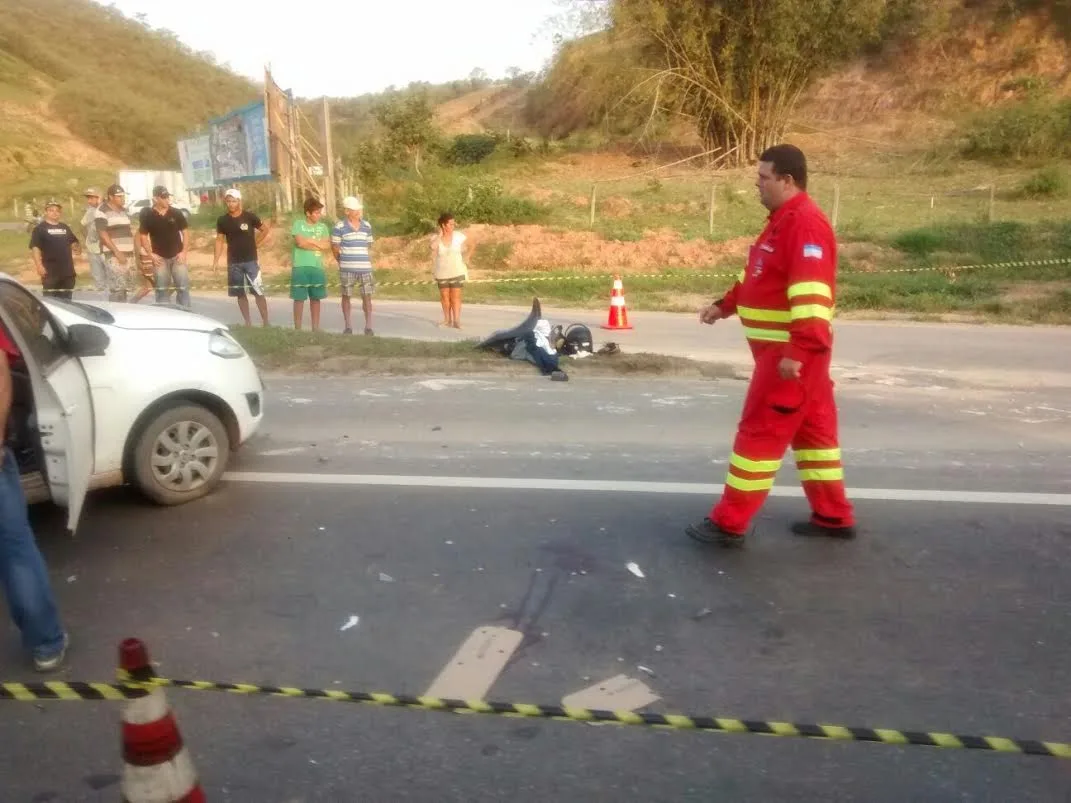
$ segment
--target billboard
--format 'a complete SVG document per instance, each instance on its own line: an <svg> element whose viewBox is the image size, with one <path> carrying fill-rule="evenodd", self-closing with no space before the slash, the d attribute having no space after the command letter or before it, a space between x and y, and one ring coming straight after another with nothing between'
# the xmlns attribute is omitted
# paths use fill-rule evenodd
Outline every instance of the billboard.
<svg viewBox="0 0 1071 803"><path fill-rule="evenodd" d="M211 156L211 139L209 133L178 141L178 148L181 169L186 187L198 190L216 186Z"/></svg>
<svg viewBox="0 0 1071 803"><path fill-rule="evenodd" d="M258 101L210 122L210 144L212 171L215 183L220 184L242 181L268 180L272 178L267 120L264 101Z"/></svg>

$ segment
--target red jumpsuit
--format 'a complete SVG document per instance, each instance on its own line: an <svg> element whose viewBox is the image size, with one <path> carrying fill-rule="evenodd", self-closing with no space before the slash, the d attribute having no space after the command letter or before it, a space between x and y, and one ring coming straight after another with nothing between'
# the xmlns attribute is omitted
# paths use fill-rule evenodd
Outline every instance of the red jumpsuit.
<svg viewBox="0 0 1071 803"><path fill-rule="evenodd" d="M725 315L739 315L756 364L745 400L722 497L713 507L709 518L725 532L743 535L768 494L787 448L793 447L800 479L812 509L812 522L829 527L854 527L854 511L846 496L830 367L837 253L836 239L826 216L805 192L800 192L770 215L765 229L750 250L746 271L718 304ZM784 356L802 363L801 379L783 380L777 366Z"/></svg>

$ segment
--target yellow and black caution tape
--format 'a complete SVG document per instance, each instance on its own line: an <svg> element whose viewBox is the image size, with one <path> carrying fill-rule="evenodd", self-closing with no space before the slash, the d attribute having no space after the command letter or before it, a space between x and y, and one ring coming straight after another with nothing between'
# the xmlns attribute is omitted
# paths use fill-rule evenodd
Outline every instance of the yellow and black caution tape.
<svg viewBox="0 0 1071 803"><path fill-rule="evenodd" d="M152 688L167 687L192 690L331 701L460 714L477 714L598 724L648 727L661 729L759 735L973 750L1071 759L1071 743L892 729L742 719L703 715L664 714L589 709L555 705L452 699L373 692L309 689L293 687L171 679L156 677L135 681L121 672L118 684L63 682L29 683L0 683L0 700L21 701L121 700L142 697Z"/></svg>
<svg viewBox="0 0 1071 803"><path fill-rule="evenodd" d="M738 277L739 271L728 272L594 273L562 275L538 275L474 278L466 280L466 284L522 284L601 280L610 281L618 277L630 280L657 280L730 279ZM1029 267L1047 267L1071 265L1071 257L1036 260L1025 260L945 266L922 266L873 270L844 270L841 275L862 276L925 273L941 273L953 279L959 272ZM341 280L332 280L320 283L298 284L283 282L261 285L264 292L287 292L293 289L313 289L336 290L342 287ZM434 278L417 280L375 281L375 288L396 287L428 287L436 285ZM190 290L213 290L248 289L246 285L193 281ZM92 290L91 284L78 285L77 290ZM354 286L354 291L359 293L359 284Z"/></svg>

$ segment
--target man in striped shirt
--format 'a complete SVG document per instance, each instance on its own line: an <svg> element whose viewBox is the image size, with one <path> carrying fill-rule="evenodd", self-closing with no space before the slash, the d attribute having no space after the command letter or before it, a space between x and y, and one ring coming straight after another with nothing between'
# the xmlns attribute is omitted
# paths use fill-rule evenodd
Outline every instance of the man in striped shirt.
<svg viewBox="0 0 1071 803"><path fill-rule="evenodd" d="M373 242L372 228L368 221L363 220L363 204L360 198L350 196L343 200L344 217L334 228L331 239L332 249L340 268L341 290L341 303L344 320L344 334L352 334L351 299L354 288L359 285L365 319L364 335L373 335L372 322L372 298L374 287L370 249Z"/></svg>
<svg viewBox="0 0 1071 803"><path fill-rule="evenodd" d="M135 244L133 227L125 205L125 191L120 185L113 185L108 188L105 202L98 208L95 223L105 260L105 270L109 301L118 302L126 302L131 286L132 271L136 268Z"/></svg>

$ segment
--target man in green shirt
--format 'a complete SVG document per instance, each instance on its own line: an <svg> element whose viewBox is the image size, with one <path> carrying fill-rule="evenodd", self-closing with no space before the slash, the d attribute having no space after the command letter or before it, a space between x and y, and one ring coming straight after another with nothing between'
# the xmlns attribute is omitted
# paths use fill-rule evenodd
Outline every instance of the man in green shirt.
<svg viewBox="0 0 1071 803"><path fill-rule="evenodd" d="M304 205L304 218L295 220L291 229L294 241L292 256L292 271L290 296L293 301L294 330L301 330L305 299L309 300L312 332L320 329L320 300L327 297L325 268L323 262L323 253L331 251L330 231L326 223L321 222L323 204L315 198L308 198Z"/></svg>

